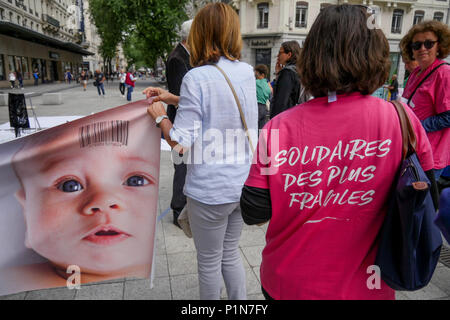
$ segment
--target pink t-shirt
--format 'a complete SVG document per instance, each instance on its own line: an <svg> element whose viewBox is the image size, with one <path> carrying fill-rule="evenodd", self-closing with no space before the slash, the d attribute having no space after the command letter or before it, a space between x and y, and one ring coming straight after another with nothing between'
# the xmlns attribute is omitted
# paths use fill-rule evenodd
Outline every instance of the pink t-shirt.
<svg viewBox="0 0 450 320"><path fill-rule="evenodd" d="M262 252L261 281L265 290L275 299L394 299L394 291L381 280L379 289L368 289L367 282L374 273L366 270L374 263L378 245L376 238L384 219L388 194L401 161L401 133L397 112L392 104L378 98L353 93L337 96L337 102L328 103L327 97L317 98L287 111L272 119L265 127L268 131L266 139L262 131L256 153L257 160L252 166L245 185L271 190L272 216L266 234L266 246ZM412 112L408 111L417 135L418 144L417 153L425 171L433 167L431 148L423 128ZM264 145L267 140L267 157L264 156ZM377 282L368 281L376 287Z"/></svg>
<svg viewBox="0 0 450 320"><path fill-rule="evenodd" d="M413 96L410 106L418 118L422 120L450 110L450 65L443 65L434 72L419 88ZM450 164L450 128L446 128L438 131L427 133L433 151L434 165L434 169L441 169ZM434 63L418 76L421 67L417 67L410 76L406 87L404 91L403 96L407 101L419 83L427 75L437 66L445 62L436 58Z"/></svg>

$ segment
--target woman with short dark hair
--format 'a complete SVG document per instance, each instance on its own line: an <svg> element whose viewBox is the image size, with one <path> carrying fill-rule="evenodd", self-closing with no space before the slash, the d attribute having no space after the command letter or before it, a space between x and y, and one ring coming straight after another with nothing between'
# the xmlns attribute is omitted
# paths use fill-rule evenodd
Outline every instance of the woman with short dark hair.
<svg viewBox="0 0 450 320"><path fill-rule="evenodd" d="M306 90L316 98L286 111L267 123L260 137L256 160L252 166L241 196L241 209L246 224L259 224L269 220L260 270L263 292L267 298L282 299L395 299L394 291L372 272L378 247L378 235L385 217L388 197L402 159L402 140L400 123L393 104L370 95L387 80L389 69L389 45L382 31L367 28L368 12L364 7L353 5L331 5L324 9L316 19L305 41L300 58L300 78ZM424 170L431 170L433 163L430 144L420 123L412 112L407 111L417 136L417 153Z"/></svg>
<svg viewBox="0 0 450 320"><path fill-rule="evenodd" d="M450 28L444 23L437 21L424 21L412 27L400 43L402 54L412 60L417 61L419 66L411 73L404 91L402 100L408 104L416 115L421 121L426 131L433 150L435 176L437 180L446 167L450 165L450 65L443 60L450 54Z"/></svg>
<svg viewBox="0 0 450 320"><path fill-rule="evenodd" d="M300 81L298 73L297 62L299 58L301 49L297 41L293 40L294 41L287 41L282 43L277 56L277 65L282 66L282 70L278 71L276 80L273 87L273 95L270 108L270 118L274 117L280 113L298 104L300 93Z"/></svg>

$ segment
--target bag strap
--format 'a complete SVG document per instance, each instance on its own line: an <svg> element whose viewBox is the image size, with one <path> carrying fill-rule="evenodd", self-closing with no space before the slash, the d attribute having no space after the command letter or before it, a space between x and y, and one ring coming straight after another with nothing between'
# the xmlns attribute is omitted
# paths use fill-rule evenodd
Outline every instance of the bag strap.
<svg viewBox="0 0 450 320"><path fill-rule="evenodd" d="M416 136L414 130L407 113L401 103L397 101L391 101L395 108L397 112L399 119L401 127L402 137L402 157L403 161L408 155L415 152L416 148L417 142Z"/></svg>
<svg viewBox="0 0 450 320"><path fill-rule="evenodd" d="M219 66L215 65L214 65L222 74L225 78L233 94L238 107L242 123L244 127L246 135L248 139L252 153L254 153L254 148L249 134L247 125L245 119L244 112L243 114L242 108L236 93L233 86L232 86L231 82L225 73Z"/></svg>
<svg viewBox="0 0 450 320"><path fill-rule="evenodd" d="M411 95L408 99L407 105L408 104L409 106L412 99L412 98L418 89L437 69L444 65L450 65L449 63L443 63L437 66L425 77L421 81L416 87Z"/></svg>

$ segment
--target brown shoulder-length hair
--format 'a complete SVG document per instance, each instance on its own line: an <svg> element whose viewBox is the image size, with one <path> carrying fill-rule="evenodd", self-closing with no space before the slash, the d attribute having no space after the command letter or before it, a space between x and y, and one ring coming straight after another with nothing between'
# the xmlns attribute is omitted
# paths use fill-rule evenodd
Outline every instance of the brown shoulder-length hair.
<svg viewBox="0 0 450 320"><path fill-rule="evenodd" d="M202 9L198 13L195 17L192 24L188 39L188 43L190 51L190 62L193 67L209 64L213 64L217 63L220 57L223 56L230 60L236 60L241 58L242 41L240 29L239 17L232 7L223 3L212 3L207 5Z"/></svg>
<svg viewBox="0 0 450 320"><path fill-rule="evenodd" d="M450 53L450 28L445 24L438 21L432 20L430 21L424 21L413 26L403 38L400 42L400 47L402 56L406 57L410 60L414 60L411 44L415 35L419 33L428 32L433 32L437 36L438 40L438 59L445 59Z"/></svg>
<svg viewBox="0 0 450 320"><path fill-rule="evenodd" d="M374 28L368 23L369 15L366 8L361 6L344 4L344 5L331 5L327 7L319 14L305 40L299 61L300 79L307 92L316 97L325 96L330 92L347 93L357 91L363 94L370 94L383 85L388 77L390 68L389 49L388 41L381 30Z"/></svg>

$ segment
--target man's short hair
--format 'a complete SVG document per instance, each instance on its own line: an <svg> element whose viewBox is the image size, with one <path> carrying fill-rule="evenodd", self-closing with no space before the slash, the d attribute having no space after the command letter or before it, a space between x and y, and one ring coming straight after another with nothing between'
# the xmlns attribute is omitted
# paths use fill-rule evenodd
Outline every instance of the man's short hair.
<svg viewBox="0 0 450 320"><path fill-rule="evenodd" d="M181 41L187 41L191 27L193 20L191 19L192 20L185 21L181 26Z"/></svg>

